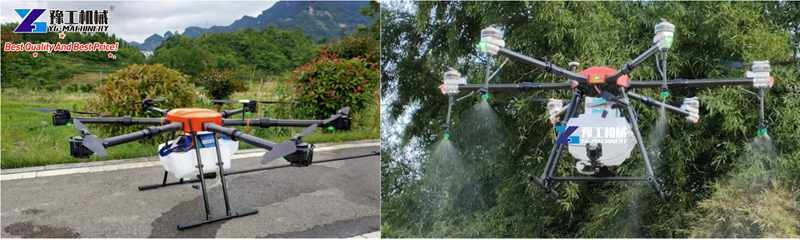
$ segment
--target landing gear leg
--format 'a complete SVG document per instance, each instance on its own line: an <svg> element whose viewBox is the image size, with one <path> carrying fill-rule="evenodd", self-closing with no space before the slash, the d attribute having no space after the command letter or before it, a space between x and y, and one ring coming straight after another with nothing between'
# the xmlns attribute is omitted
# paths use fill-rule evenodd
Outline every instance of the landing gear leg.
<svg viewBox="0 0 800 240"><path fill-rule="evenodd" d="M631 124L633 132L644 160L646 169L647 179L658 193L661 198L666 198L662 190L660 185L657 181L652 165L642 138L638 124L638 119L637 114L630 101L626 92L624 88L621 88L620 91L624 99L627 110L626 116L628 120Z"/></svg>
<svg viewBox="0 0 800 240"><path fill-rule="evenodd" d="M240 211L231 211L225 181L225 176L223 166L223 162L221 156L219 143L216 137L214 137L217 159L217 163L219 170L220 180L221 182L226 212L225 216L214 218L210 217L210 210L204 176L200 150L200 140L196 133L192 131L192 136L195 142L195 150L197 158L201 190L202 191L206 217L205 220L188 224L181 224L177 225L177 230L182 230L195 227L206 224L230 219L240 217L256 214L258 210L252 209L247 209Z"/></svg>
<svg viewBox="0 0 800 240"><path fill-rule="evenodd" d="M566 144L561 144L557 141L551 150L551 151L546 164L544 174L540 177L532 177L534 181L540 185L545 191L547 193L555 197L558 197L558 194L554 191L555 185L552 177L553 177L558 165L559 160L561 156L561 152ZM572 97L568 107L565 114L561 118L561 123L573 116L576 111L578 104L582 94L577 89ZM557 136L557 140L558 139L561 136Z"/></svg>

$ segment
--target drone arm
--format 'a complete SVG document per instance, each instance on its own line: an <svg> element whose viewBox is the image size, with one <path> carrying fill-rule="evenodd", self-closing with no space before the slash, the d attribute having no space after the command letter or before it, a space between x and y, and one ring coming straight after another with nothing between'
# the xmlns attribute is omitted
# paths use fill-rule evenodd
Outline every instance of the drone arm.
<svg viewBox="0 0 800 240"><path fill-rule="evenodd" d="M135 125L162 125L166 123L165 118L143 118L121 117L102 117L100 118L75 118L73 119L78 120L83 123L98 124L112 124Z"/></svg>
<svg viewBox="0 0 800 240"><path fill-rule="evenodd" d="M179 130L182 128L182 123L175 122L166 125L154 127L149 127L145 129L135 132L127 134L112 137L104 139L103 142L104 147L109 147L145 138L149 138L161 133Z"/></svg>
<svg viewBox="0 0 800 240"><path fill-rule="evenodd" d="M621 76L629 73L647 59L656 53L660 50L660 43L656 43L644 52L632 60L623 65L615 74L607 78L608 81L614 82Z"/></svg>
<svg viewBox="0 0 800 240"><path fill-rule="evenodd" d="M670 87L697 88L710 87L730 85L753 85L755 80L746 78L742 78L740 79L677 79L668 81L667 84ZM663 85L663 81L630 81L630 88L659 88Z"/></svg>
<svg viewBox="0 0 800 240"><path fill-rule="evenodd" d="M585 76L579 74L560 67L553 64L549 62L539 60L535 58L524 55L502 47L499 47L498 53L514 60L529 63L533 65L557 76L564 76L569 79L576 80L580 82L584 82L587 80Z"/></svg>
<svg viewBox="0 0 800 240"><path fill-rule="evenodd" d="M519 83L507 83L485 84L463 84L458 86L459 90L468 90L466 91L475 90L486 89L492 91L517 91L540 90L554 90L569 89L571 88L571 84L567 82L559 83L544 83L524 82Z"/></svg>
<svg viewBox="0 0 800 240"><path fill-rule="evenodd" d="M307 127L313 125L325 125L332 124L337 126L337 129L349 129L349 123L342 125L336 125L337 120L342 120L347 121L349 114L349 106L341 109L335 114L331 115L328 119L320 120L285 119L272 119L268 118L250 119L239 120L237 119L223 119L223 126L256 126L265 128L272 127Z"/></svg>
<svg viewBox="0 0 800 240"><path fill-rule="evenodd" d="M242 113L244 110L244 108L238 108L240 109L225 110L221 112L222 116L222 117L226 118L234 115Z"/></svg>
<svg viewBox="0 0 800 240"><path fill-rule="evenodd" d="M280 119L261 118L257 119L247 119L243 120L237 119L223 119L223 126L255 126L267 128L270 127L305 127L309 126L313 124L318 124L322 122L322 120L302 120L284 119Z"/></svg>
<svg viewBox="0 0 800 240"><path fill-rule="evenodd" d="M691 113L690 112L675 106L665 103L659 101L646 96L639 95L635 93L631 92L627 92L628 96L633 99L642 102L647 105L650 106L663 107L666 109L682 115L687 116L691 115Z"/></svg>
<svg viewBox="0 0 800 240"><path fill-rule="evenodd" d="M206 123L204 126L206 130L213 132L225 134L229 136L234 139L238 139L248 143L255 146L269 150L272 150L277 144L267 140L241 132L234 128L229 128L218 125L214 123Z"/></svg>

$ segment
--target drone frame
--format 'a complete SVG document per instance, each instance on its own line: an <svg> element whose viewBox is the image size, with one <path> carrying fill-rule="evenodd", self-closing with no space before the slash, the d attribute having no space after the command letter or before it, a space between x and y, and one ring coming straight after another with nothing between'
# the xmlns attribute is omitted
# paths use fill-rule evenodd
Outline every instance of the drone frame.
<svg viewBox="0 0 800 240"><path fill-rule="evenodd" d="M255 111L255 101L241 101L243 108L216 112L205 109L188 109L192 110L202 110L199 115L176 116L174 111L155 107L159 100L146 99L142 103L143 110L159 113L162 118L104 117L71 117L67 109L47 110L53 113L53 125L65 125L72 121L81 134L81 137L70 137L70 153L75 157L87 157L93 153L102 156L106 155L105 148L134 141L153 137L163 133L181 131L191 136L193 145L199 142L198 131L208 131L214 133L214 145L219 146L218 135L224 134L235 140L240 140L260 148L269 150L262 159L262 165L284 156L290 164L241 170L225 173L220 148L215 146L217 163L225 208L225 216L212 217L208 196L200 151L195 150L198 170L197 179L185 181L182 177L177 182L167 183L168 172L164 170L164 177L161 184L139 186L139 190L143 191L173 185L198 182L202 193L205 218L197 222L177 225L178 231L210 223L256 214L258 210L247 208L233 210L230 205L225 176L293 166L304 167L314 163L345 160L373 156L380 153L366 154L313 162L314 144L302 143L302 138L320 126L332 129L349 130L351 122L349 114L350 108L345 106L327 119L319 120L253 118L249 119L244 117L245 113ZM227 126L251 126L264 128L275 127L305 127L304 131L281 143L276 143L248 134ZM150 127L135 132L101 139L89 132L83 123L96 124L145 125ZM242 119L232 119L226 118L238 114L242 114Z"/></svg>
<svg viewBox="0 0 800 240"><path fill-rule="evenodd" d="M765 61L754 62L754 73L749 71L746 78L728 79L680 79L668 80L666 72L666 54L672 42L672 32L668 32L669 38L658 37L665 30L658 27L666 23L674 30L673 25L663 22L656 26L657 35L652 46L617 70L606 67L591 67L579 73L575 72L578 63L574 62L570 63L571 70L507 49L501 33L492 27L482 30L481 37L480 50L491 55L501 55L513 60L534 66L558 77L565 77L567 82L545 83L528 82L512 83L489 83L490 77L483 84L467 84L465 79L458 79L460 74L449 76L445 73L444 84L440 87L443 93L449 95L449 102L444 137L449 138L448 132L451 107L454 102L453 97L461 90L480 91L483 95L490 91L501 92L512 92L556 90L568 90L573 93L566 109L554 125L565 125L567 120L575 116L580 101L589 94L596 94L612 103L614 107L623 108L626 120L631 124L631 128L644 161L645 176L557 176L556 172L564 148L568 143L556 141L549 154L543 173L539 176L531 176L530 179L538 184L548 194L554 197L559 197L555 190L560 182L648 181L662 199L665 194L657 178L640 130L638 115L631 102L631 98L651 107L662 107L667 110L690 118L699 119L699 114L648 97L636 94L633 90L639 88L661 88L663 99L668 95L668 87L697 88L731 85L752 85L758 89L759 107L759 117L758 136L767 136L764 114L764 103L765 89L772 86L774 81L769 75L769 63ZM630 81L627 75L646 60L656 54L660 54L662 61L658 67L664 81ZM564 130L556 139L563 138L569 134ZM761 65L756 69L757 64Z"/></svg>

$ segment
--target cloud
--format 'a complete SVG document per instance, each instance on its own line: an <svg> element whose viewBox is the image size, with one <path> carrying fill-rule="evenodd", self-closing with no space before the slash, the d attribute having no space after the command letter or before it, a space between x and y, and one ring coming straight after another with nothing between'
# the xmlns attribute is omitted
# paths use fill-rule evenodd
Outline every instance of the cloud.
<svg viewBox="0 0 800 240"><path fill-rule="evenodd" d="M230 24L234 21L246 15L251 16L256 16L273 5L276 1L189 1L185 0L175 1L40 1L24 1L0 0L0 19L3 23L12 22L17 22L21 20L14 11L15 8L41 8L70 10L91 9L111 9L109 20L111 25L109 31L113 33L127 41L136 41L141 42L147 37L155 33L162 34L167 31L183 31L186 27L193 26L208 27L216 25L222 26Z"/></svg>

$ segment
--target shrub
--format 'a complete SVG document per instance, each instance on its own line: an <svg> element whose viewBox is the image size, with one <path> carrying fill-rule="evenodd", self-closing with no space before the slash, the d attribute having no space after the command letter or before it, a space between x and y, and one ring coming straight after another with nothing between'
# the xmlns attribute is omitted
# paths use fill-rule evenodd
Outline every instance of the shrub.
<svg viewBox="0 0 800 240"><path fill-rule="evenodd" d="M325 118L340 108L346 106L350 106L353 112L358 112L372 102L375 102L374 97L379 79L379 75L377 66L369 63L362 58L340 59L334 54L329 53L326 49L322 49L319 57L307 64L295 70L295 76L290 79L296 88L295 92L296 104L305 116L317 118Z"/></svg>
<svg viewBox="0 0 800 240"><path fill-rule="evenodd" d="M142 100L160 98L164 100L159 106L163 108L191 107L195 101L196 95L193 84L179 72L159 64L151 65L142 65L134 64L110 74L97 90L98 96L89 102L89 109L114 116L126 116L139 117L154 116L144 112L141 106ZM128 127L120 126L103 126L99 129L105 133L115 135L127 133L142 128L138 126Z"/></svg>
<svg viewBox="0 0 800 240"><path fill-rule="evenodd" d="M195 83L205 88L209 97L213 99L226 99L233 93L241 91L246 91L247 87L244 78L240 72L224 69L226 70L219 70L211 68L204 71L198 76L196 78Z"/></svg>
<svg viewBox="0 0 800 240"><path fill-rule="evenodd" d="M349 59L359 57L366 58L368 62L377 62L379 57L378 50L379 42L367 36L354 35L356 36L349 36L336 43L331 45L331 51L335 52L338 58Z"/></svg>

